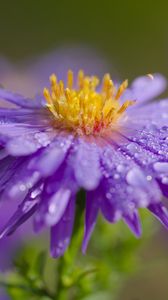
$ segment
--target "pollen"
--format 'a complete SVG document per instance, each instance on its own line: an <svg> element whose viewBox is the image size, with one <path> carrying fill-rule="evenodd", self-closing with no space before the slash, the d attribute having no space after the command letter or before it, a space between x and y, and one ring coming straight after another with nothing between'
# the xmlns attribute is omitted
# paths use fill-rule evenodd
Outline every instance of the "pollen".
<svg viewBox="0 0 168 300"><path fill-rule="evenodd" d="M128 100L121 104L120 99L128 85L128 80L125 81L117 88L113 82L109 74L105 74L101 84L99 78L95 76L86 76L81 69L78 73L77 80L74 80L74 74L70 69L67 74L66 88L63 81L59 81L54 73L50 77L50 89L44 88L43 92L46 102L47 107L52 114L55 124L64 128L75 131L77 134L84 135L93 135L100 134L107 129L111 128L125 112L127 108L135 103L136 101Z"/></svg>

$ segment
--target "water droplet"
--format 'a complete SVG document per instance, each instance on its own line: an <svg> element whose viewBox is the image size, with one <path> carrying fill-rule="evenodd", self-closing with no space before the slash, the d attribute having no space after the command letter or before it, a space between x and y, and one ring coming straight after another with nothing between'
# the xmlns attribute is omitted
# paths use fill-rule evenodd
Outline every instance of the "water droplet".
<svg viewBox="0 0 168 300"><path fill-rule="evenodd" d="M149 199L148 199L144 197L143 199L143 197L139 199L138 203L140 207L147 207L149 204Z"/></svg>
<svg viewBox="0 0 168 300"><path fill-rule="evenodd" d="M45 215L45 220L48 225L52 226L58 223L63 215L70 197L71 193L72 192L68 189L60 189L53 195L52 196L50 199L47 213Z"/></svg>
<svg viewBox="0 0 168 300"><path fill-rule="evenodd" d="M130 170L127 174L126 179L128 183L129 184L133 186L141 187L142 186L146 186L147 180L146 182L146 177L144 175L141 170L135 167L134 168Z"/></svg>
<svg viewBox="0 0 168 300"><path fill-rule="evenodd" d="M24 184L20 184L19 187L20 191L25 191L26 190L26 186Z"/></svg>
<svg viewBox="0 0 168 300"><path fill-rule="evenodd" d="M120 164L120 165L117 166L117 171L121 173L123 172L125 168L124 167L124 166Z"/></svg>
<svg viewBox="0 0 168 300"><path fill-rule="evenodd" d="M137 151L137 145L135 143L131 143L127 145L127 149L134 153Z"/></svg>
<svg viewBox="0 0 168 300"><path fill-rule="evenodd" d="M153 167L155 171L163 173L168 173L168 163L166 162L158 162L154 163Z"/></svg>
<svg viewBox="0 0 168 300"><path fill-rule="evenodd" d="M57 210L57 205L55 203L51 203L49 206L48 210L50 214L55 214Z"/></svg>
<svg viewBox="0 0 168 300"><path fill-rule="evenodd" d="M110 200L112 196L110 193L106 193L106 198Z"/></svg>
<svg viewBox="0 0 168 300"><path fill-rule="evenodd" d="M115 213L114 218L114 222L117 222L122 216L122 214L120 210L116 210Z"/></svg>
<svg viewBox="0 0 168 300"><path fill-rule="evenodd" d="M114 173L114 179L119 179L120 177L120 175L116 173L115 175Z"/></svg>
<svg viewBox="0 0 168 300"><path fill-rule="evenodd" d="M168 177L163 177L162 180L161 180L163 184L168 184Z"/></svg>
<svg viewBox="0 0 168 300"><path fill-rule="evenodd" d="M151 175L147 175L149 176L146 176L147 181L151 181L152 180L152 176Z"/></svg>

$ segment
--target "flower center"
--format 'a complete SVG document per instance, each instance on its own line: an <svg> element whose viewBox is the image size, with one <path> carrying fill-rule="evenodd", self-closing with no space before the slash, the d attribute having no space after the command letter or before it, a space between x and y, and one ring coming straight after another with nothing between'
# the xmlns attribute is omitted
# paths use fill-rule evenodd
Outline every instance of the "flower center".
<svg viewBox="0 0 168 300"><path fill-rule="evenodd" d="M66 128L74 130L78 134L83 135L98 134L114 125L117 121L124 113L128 106L132 105L136 102L128 100L121 104L120 103L120 98L126 89L128 84L128 80L124 81L117 89L109 75L109 74L104 75L101 86L99 88L99 79L95 76L87 77L81 69L78 73L77 83L74 83L74 77L73 72L69 69L67 76L67 86L65 89L63 81L58 82L57 78L54 74L50 76L50 90L44 87L44 96L46 100L48 109L52 112L57 125Z"/></svg>

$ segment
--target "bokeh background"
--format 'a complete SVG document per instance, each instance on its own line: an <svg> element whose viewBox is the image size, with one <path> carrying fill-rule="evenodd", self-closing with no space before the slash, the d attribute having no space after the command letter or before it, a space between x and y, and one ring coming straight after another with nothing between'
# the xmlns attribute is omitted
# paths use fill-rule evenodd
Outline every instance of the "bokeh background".
<svg viewBox="0 0 168 300"><path fill-rule="evenodd" d="M52 0L4 1L0 0L0 54L6 61L0 71L0 78L4 67L5 69L8 64L8 70L11 71L11 79L18 82L20 79L13 70L18 68L23 61L36 61L40 57L50 52L54 51L65 52L65 59L69 59L73 48L77 47L79 52L74 55L82 59L82 51L91 51L91 57L98 57L103 60L103 65L109 66L109 73L113 71L116 77L131 80L138 75L156 72L160 72L168 77L168 0L155 1L149 0L134 1L136 0L117 1L109 0L86 0L82 1L76 0L69 1L63 0ZM168 233L162 230L149 242L140 254L142 261L142 270L126 281L121 293L120 300L166 300L168 293ZM34 80L32 80L32 91L35 92Z"/></svg>
<svg viewBox="0 0 168 300"><path fill-rule="evenodd" d="M31 0L27 1L1 1L0 18L0 36L1 40L0 47L1 53L9 57L13 60L18 60L43 53L57 47L65 45L82 43L94 48L116 66L119 73L124 77L132 78L139 74L150 73L156 70L168 75L168 61L167 57L168 49L168 20L167 16L168 4L166 0L154 1L150 0L132 1L134 0L121 1L105 0L101 1L91 0L80 1L74 0L70 1L64 0L35 1Z"/></svg>

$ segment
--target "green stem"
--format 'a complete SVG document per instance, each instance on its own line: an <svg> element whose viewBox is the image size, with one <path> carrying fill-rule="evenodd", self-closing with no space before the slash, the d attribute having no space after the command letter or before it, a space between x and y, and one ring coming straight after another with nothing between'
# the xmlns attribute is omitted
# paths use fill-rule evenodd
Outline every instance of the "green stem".
<svg viewBox="0 0 168 300"><path fill-rule="evenodd" d="M44 295L53 300L52 294L51 296L45 289L38 289L30 287L26 285L15 283L8 283L1 281L0 282L0 286L5 288L8 289L8 288L13 289L17 289L26 291L32 294L33 295L44 296Z"/></svg>
<svg viewBox="0 0 168 300"><path fill-rule="evenodd" d="M64 271L66 264L64 258L65 257L62 257L59 259L57 272L58 276L57 290L54 297L53 296L53 300L62 300L67 299L65 291L65 288L62 281L62 277L64 273ZM67 293L67 290L66 291Z"/></svg>
<svg viewBox="0 0 168 300"><path fill-rule="evenodd" d="M63 257L59 259L58 269L57 273L59 277L58 276L57 290L55 295L54 300L68 300L68 293L70 289L73 285L69 284L68 286L64 283L63 278L64 276L68 275L69 271L74 269L75 264L78 252L80 247L83 230L83 213L85 205L85 193L82 189L78 194L77 196L76 207L76 214L74 228L71 240L71 244L70 244L69 248Z"/></svg>

